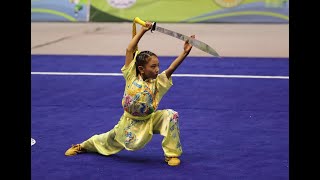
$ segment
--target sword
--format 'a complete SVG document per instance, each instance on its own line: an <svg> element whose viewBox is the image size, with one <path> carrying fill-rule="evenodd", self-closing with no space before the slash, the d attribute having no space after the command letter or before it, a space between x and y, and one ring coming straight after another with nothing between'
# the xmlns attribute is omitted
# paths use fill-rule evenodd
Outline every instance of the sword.
<svg viewBox="0 0 320 180"><path fill-rule="evenodd" d="M152 25L151 32L155 31L154 30L179 39L184 41L188 40L189 43L195 47L205 52L217 57L220 57L218 53L211 47L207 44L203 42L196 39L194 39L182 34L157 26L156 22L153 22ZM147 26L146 25L145 21L141 20L139 17L135 17L134 20L134 22L139 24L143 26Z"/></svg>

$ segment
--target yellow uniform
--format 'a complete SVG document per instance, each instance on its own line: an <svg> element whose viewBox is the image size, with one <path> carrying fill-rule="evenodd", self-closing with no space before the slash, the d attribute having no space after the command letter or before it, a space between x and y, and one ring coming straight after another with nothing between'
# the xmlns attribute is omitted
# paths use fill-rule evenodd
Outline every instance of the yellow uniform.
<svg viewBox="0 0 320 180"><path fill-rule="evenodd" d="M179 157L182 153L182 149L180 141L180 135L178 121L179 118L178 113L171 109L161 110L157 110L160 101L164 95L170 88L172 85L172 78L167 78L165 71L158 75L156 79L150 79L144 80L139 76L136 75L135 56L132 62L127 67L123 66L121 70L126 81L125 89L122 101L124 112L116 126L111 130L105 133L93 136L87 140L81 143L81 146L89 152L97 152L104 155L109 155L114 154L124 149L132 151L143 148L151 139L154 134L160 134L165 137L162 142L162 146L164 151L164 155L168 157Z"/></svg>

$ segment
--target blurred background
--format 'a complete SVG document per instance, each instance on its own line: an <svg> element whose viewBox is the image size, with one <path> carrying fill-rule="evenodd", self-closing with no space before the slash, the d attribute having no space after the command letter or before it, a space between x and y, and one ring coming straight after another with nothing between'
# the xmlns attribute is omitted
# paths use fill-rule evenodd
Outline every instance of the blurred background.
<svg viewBox="0 0 320 180"><path fill-rule="evenodd" d="M31 19L32 23L31 54L83 54L106 55L124 55L124 50L132 34L132 22L135 17L139 17L145 21L156 21L159 26L188 35L195 34L197 39L203 41L215 49L221 56L244 57L289 57L289 0L174 0L31 0ZM155 36L148 32L148 38L140 42L141 46L155 51L160 55L176 55L181 49L181 42L170 37L159 33ZM196 49L189 55L198 56L211 56Z"/></svg>

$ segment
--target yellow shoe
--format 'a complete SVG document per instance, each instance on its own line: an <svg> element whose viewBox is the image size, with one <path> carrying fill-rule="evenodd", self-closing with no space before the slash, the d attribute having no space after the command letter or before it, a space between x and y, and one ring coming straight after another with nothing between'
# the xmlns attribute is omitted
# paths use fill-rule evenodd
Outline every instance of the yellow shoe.
<svg viewBox="0 0 320 180"><path fill-rule="evenodd" d="M86 152L86 150L82 148L80 144L75 144L77 145L72 145L72 147L68 149L65 153L66 156L71 156L81 153Z"/></svg>
<svg viewBox="0 0 320 180"><path fill-rule="evenodd" d="M167 164L171 166L176 166L180 164L180 161L178 157L165 157L165 162L169 163Z"/></svg>

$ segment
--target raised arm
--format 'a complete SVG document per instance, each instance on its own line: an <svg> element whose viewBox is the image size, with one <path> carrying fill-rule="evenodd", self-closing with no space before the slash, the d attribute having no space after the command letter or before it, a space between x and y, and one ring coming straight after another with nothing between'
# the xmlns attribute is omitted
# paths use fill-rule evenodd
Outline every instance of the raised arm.
<svg viewBox="0 0 320 180"><path fill-rule="evenodd" d="M127 48L126 47L126 52L125 67L126 67L130 64L133 59L133 55L134 51L136 48L138 43L144 34L146 32L151 29L152 25L152 23L147 21L145 28L143 25L140 30L131 40Z"/></svg>
<svg viewBox="0 0 320 180"><path fill-rule="evenodd" d="M170 78L173 73L184 60L188 55L190 52L192 48L192 45L187 42L189 41L186 41L184 45L184 50L171 64L167 70L165 70L165 71L167 78ZM192 35L191 38L195 38L195 35Z"/></svg>

